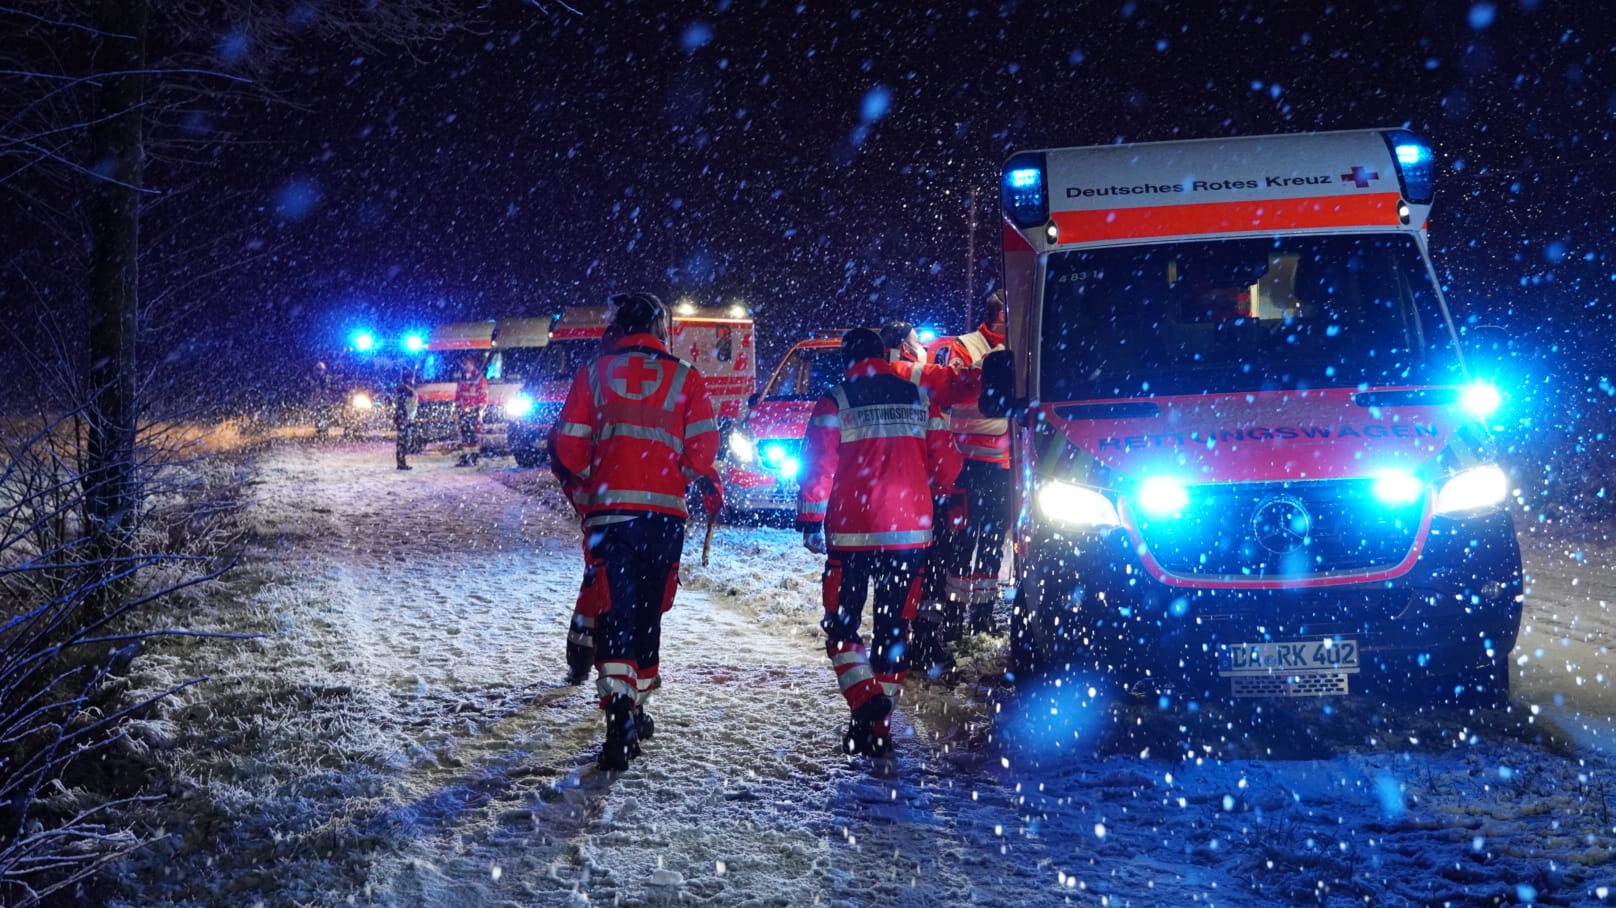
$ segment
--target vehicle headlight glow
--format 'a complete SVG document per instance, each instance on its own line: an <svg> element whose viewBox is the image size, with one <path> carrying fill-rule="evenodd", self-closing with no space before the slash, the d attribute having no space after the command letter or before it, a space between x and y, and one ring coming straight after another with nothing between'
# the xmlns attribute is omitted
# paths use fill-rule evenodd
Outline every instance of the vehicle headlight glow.
<svg viewBox="0 0 1616 908"><path fill-rule="evenodd" d="M1044 516L1053 522L1068 527L1082 529L1102 529L1119 525L1120 521L1114 504L1098 491L1066 482L1052 481L1039 488L1036 498L1039 507Z"/></svg>
<svg viewBox="0 0 1616 908"><path fill-rule="evenodd" d="M1494 414L1502 404L1502 395L1496 387L1490 384L1479 382L1468 386L1462 391L1461 399L1465 409L1477 417L1484 420Z"/></svg>
<svg viewBox="0 0 1616 908"><path fill-rule="evenodd" d="M1181 513L1188 502L1188 491L1181 481L1168 477L1154 477L1145 481L1138 491L1138 501L1143 511L1155 517L1166 517Z"/></svg>
<svg viewBox="0 0 1616 908"><path fill-rule="evenodd" d="M532 397L526 394L519 394L506 403L505 410L508 418L518 419L528 417L534 410L534 401Z"/></svg>
<svg viewBox="0 0 1616 908"><path fill-rule="evenodd" d="M360 391L353 394L350 399L350 404L354 409L361 410L367 410L372 408L374 403L370 395L366 392Z"/></svg>
<svg viewBox="0 0 1616 908"><path fill-rule="evenodd" d="M1453 476L1442 485L1438 493L1435 513L1447 515L1473 513L1500 506L1508 496L1508 480L1502 469L1496 465L1488 464L1468 469Z"/></svg>
<svg viewBox="0 0 1616 908"><path fill-rule="evenodd" d="M753 463L757 457L756 445L748 435L741 431L737 431L730 434L728 444L729 450L736 460L742 463Z"/></svg>
<svg viewBox="0 0 1616 908"><path fill-rule="evenodd" d="M1408 473L1394 471L1381 474L1375 478L1372 488L1376 499L1386 505L1403 505L1412 503L1424 495L1425 485L1420 479Z"/></svg>

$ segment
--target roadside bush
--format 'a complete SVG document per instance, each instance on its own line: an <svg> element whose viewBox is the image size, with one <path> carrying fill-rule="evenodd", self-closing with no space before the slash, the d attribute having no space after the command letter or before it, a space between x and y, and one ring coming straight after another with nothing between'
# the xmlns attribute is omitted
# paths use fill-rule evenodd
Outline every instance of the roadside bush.
<svg viewBox="0 0 1616 908"><path fill-rule="evenodd" d="M139 797L139 773L108 772L108 756L119 751L134 724L159 701L193 682L127 699L119 683L149 638L186 632L153 626L158 601L216 578L227 564L232 504L184 468L186 443L182 434L148 430L142 434L139 471L146 492L140 532L123 554L96 557L85 523L79 421L72 415L31 425L0 423L0 712L0 904L14 907L47 904L66 898L101 868L145 843L141 833L119 821L121 809Z"/></svg>

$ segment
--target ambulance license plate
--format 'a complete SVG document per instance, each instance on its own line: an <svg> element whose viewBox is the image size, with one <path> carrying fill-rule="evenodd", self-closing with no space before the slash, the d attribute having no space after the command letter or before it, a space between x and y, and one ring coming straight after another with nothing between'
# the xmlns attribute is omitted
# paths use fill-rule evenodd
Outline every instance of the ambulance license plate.
<svg viewBox="0 0 1616 908"><path fill-rule="evenodd" d="M1265 675L1305 673L1355 673L1359 671L1359 650L1355 639L1330 638L1324 640L1258 643L1227 645L1221 648L1219 674L1225 676L1260 674Z"/></svg>

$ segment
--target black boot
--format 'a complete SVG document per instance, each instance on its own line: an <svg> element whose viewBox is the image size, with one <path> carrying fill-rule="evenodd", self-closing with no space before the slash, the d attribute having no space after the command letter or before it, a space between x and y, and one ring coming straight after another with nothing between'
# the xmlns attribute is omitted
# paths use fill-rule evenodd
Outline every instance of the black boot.
<svg viewBox="0 0 1616 908"><path fill-rule="evenodd" d="M634 721L639 741L650 741L655 734L655 724L652 718L645 711L643 707L636 707L634 714Z"/></svg>
<svg viewBox="0 0 1616 908"><path fill-rule="evenodd" d="M602 771L622 771L627 769L632 758L638 756L640 752L633 712L633 699L625 695L617 695L610 700L605 711L606 721L606 738L596 765Z"/></svg>
<svg viewBox="0 0 1616 908"><path fill-rule="evenodd" d="M591 628L580 624L576 615L570 628L566 645L566 660L568 667L566 678L566 684L581 684L589 679L594 660L593 632Z"/></svg>
<svg viewBox="0 0 1616 908"><path fill-rule="evenodd" d="M876 727L875 723L854 718L844 734L842 745L844 755L861 755L876 758L884 758L892 755L893 749L889 731L884 733ZM884 729L886 723L879 723Z"/></svg>
<svg viewBox="0 0 1616 908"><path fill-rule="evenodd" d="M994 604L990 603L973 603L969 608L969 629L971 634L991 634L995 632L993 616Z"/></svg>
<svg viewBox="0 0 1616 908"><path fill-rule="evenodd" d="M868 723L877 721L886 717L892 712L894 705L892 698L884 694L879 694L871 698L852 711L852 716L856 722Z"/></svg>

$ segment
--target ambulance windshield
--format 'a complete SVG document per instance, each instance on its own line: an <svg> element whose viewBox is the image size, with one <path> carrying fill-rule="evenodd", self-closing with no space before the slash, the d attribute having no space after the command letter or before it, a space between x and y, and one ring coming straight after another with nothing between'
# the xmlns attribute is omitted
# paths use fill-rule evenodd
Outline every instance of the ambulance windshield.
<svg viewBox="0 0 1616 908"><path fill-rule="evenodd" d="M763 395L763 400L780 401L815 401L843 379L845 364L838 346L800 346L791 351L777 369Z"/></svg>
<svg viewBox="0 0 1616 908"><path fill-rule="evenodd" d="M1050 254L1042 315L1041 398L1051 401L1242 391L1448 383L1460 381L1458 359L1433 281L1412 235L1374 234L1239 239L1077 250Z"/></svg>

